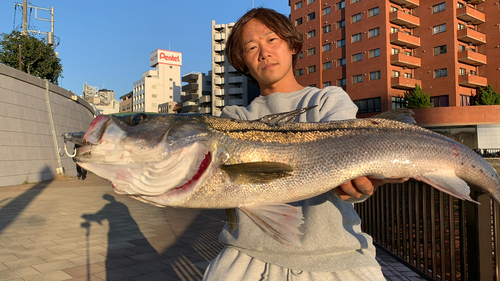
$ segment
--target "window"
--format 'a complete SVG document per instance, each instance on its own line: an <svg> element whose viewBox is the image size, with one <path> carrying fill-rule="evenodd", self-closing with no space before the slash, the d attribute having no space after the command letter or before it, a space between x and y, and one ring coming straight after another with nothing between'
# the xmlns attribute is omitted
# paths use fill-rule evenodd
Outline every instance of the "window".
<svg viewBox="0 0 500 281"><path fill-rule="evenodd" d="M298 59L302 59L303 57L303 51L301 51L298 55Z"/></svg>
<svg viewBox="0 0 500 281"><path fill-rule="evenodd" d="M158 96L156 94L152 94L151 96L152 98L156 98Z"/></svg>
<svg viewBox="0 0 500 281"><path fill-rule="evenodd" d="M461 100L461 106L469 106L474 105L474 97L472 96L468 96L462 95L460 96Z"/></svg>
<svg viewBox="0 0 500 281"><path fill-rule="evenodd" d="M352 55L352 62L357 62L362 60L362 53L359 53Z"/></svg>
<svg viewBox="0 0 500 281"><path fill-rule="evenodd" d="M391 27L391 34L395 33L399 31L399 29L394 27Z"/></svg>
<svg viewBox="0 0 500 281"><path fill-rule="evenodd" d="M410 73L404 73L404 77L406 78L410 78L411 79L412 78L412 74Z"/></svg>
<svg viewBox="0 0 500 281"><path fill-rule="evenodd" d="M323 33L327 33L331 31L331 25L326 25L328 26L324 26L323 29Z"/></svg>
<svg viewBox="0 0 500 281"><path fill-rule="evenodd" d="M315 54L316 52L316 50L314 46L313 48L309 49L308 50L308 56L311 56Z"/></svg>
<svg viewBox="0 0 500 281"><path fill-rule="evenodd" d="M331 43L329 43L324 45L323 46L323 52L331 50Z"/></svg>
<svg viewBox="0 0 500 281"><path fill-rule="evenodd" d="M443 46L434 47L434 55L438 55L442 54L447 53L447 46L445 45L441 45Z"/></svg>
<svg viewBox="0 0 500 281"><path fill-rule="evenodd" d="M400 77L400 72L398 71L393 70L392 73L392 77Z"/></svg>
<svg viewBox="0 0 500 281"><path fill-rule="evenodd" d="M374 37L380 35L380 30L378 26L377 28L376 28L369 30L369 37Z"/></svg>
<svg viewBox="0 0 500 281"><path fill-rule="evenodd" d="M440 24L442 25L434 26L433 29L433 34L436 34L441 33L446 31L446 24Z"/></svg>
<svg viewBox="0 0 500 281"><path fill-rule="evenodd" d="M447 76L447 70L445 67L444 69L440 69L434 70L434 78L445 77Z"/></svg>
<svg viewBox="0 0 500 281"><path fill-rule="evenodd" d="M338 59L337 62L337 66L342 66L346 64L346 58L340 58L342 59Z"/></svg>
<svg viewBox="0 0 500 281"><path fill-rule="evenodd" d="M322 15L324 16L331 13L331 8L329 7L326 8L322 10Z"/></svg>
<svg viewBox="0 0 500 281"><path fill-rule="evenodd" d="M345 1L342 1L336 4L336 8L337 10L344 9L345 7Z"/></svg>
<svg viewBox="0 0 500 281"><path fill-rule="evenodd" d="M382 98L378 97L377 98L373 98L353 101L354 103L358 108L358 114L368 113L377 112L381 112L381 99Z"/></svg>
<svg viewBox="0 0 500 281"><path fill-rule="evenodd" d="M374 80L381 79L381 73L380 71L376 71L374 72L370 72L370 80Z"/></svg>
<svg viewBox="0 0 500 281"><path fill-rule="evenodd" d="M400 49L395 48L391 48L391 55L399 54L400 53Z"/></svg>
<svg viewBox="0 0 500 281"><path fill-rule="evenodd" d="M402 97L394 97L393 95L392 100L392 109L402 108L406 106L407 105L406 100Z"/></svg>
<svg viewBox="0 0 500 281"><path fill-rule="evenodd" d="M309 66L308 68L308 72L311 73L317 72L316 71L316 67L314 64L313 66Z"/></svg>
<svg viewBox="0 0 500 281"><path fill-rule="evenodd" d="M352 16L352 23L358 22L361 21L361 13L359 13L357 14Z"/></svg>
<svg viewBox="0 0 500 281"><path fill-rule="evenodd" d="M314 0L307 0L307 4L311 4L312 3L316 1Z"/></svg>
<svg viewBox="0 0 500 281"><path fill-rule="evenodd" d="M359 34L352 35L352 43L354 43L362 40L362 35L361 33L357 33Z"/></svg>
<svg viewBox="0 0 500 281"><path fill-rule="evenodd" d="M323 63L323 70L330 69L331 69L331 62L325 62L327 63Z"/></svg>
<svg viewBox="0 0 500 281"><path fill-rule="evenodd" d="M370 50L369 53L369 58L379 57L380 55L380 48L376 48L378 49Z"/></svg>
<svg viewBox="0 0 500 281"><path fill-rule="evenodd" d="M467 73L465 68L460 68L459 71L459 75L466 75L466 73Z"/></svg>
<svg viewBox="0 0 500 281"><path fill-rule="evenodd" d="M345 46L346 42L345 39L341 39L337 41L337 46L338 48L341 47Z"/></svg>
<svg viewBox="0 0 500 281"><path fill-rule="evenodd" d="M369 12L368 17L372 17L379 14L379 7L376 7L371 9L367 12Z"/></svg>
<svg viewBox="0 0 500 281"><path fill-rule="evenodd" d="M313 31L309 31L308 34L308 38L311 38L316 36L316 34L315 30L311 30Z"/></svg>
<svg viewBox="0 0 500 281"><path fill-rule="evenodd" d="M392 6L390 8L390 12L394 12L400 10L396 7Z"/></svg>
<svg viewBox="0 0 500 281"><path fill-rule="evenodd" d="M430 101L434 106L435 107L448 107L449 105L449 99L448 95L444 95L440 96L430 97Z"/></svg>
<svg viewBox="0 0 500 281"><path fill-rule="evenodd" d="M315 19L315 12L308 14L308 21L310 21L314 19Z"/></svg>
<svg viewBox="0 0 500 281"><path fill-rule="evenodd" d="M433 6L433 13L437 13L445 10L446 6L445 7L445 2L438 4Z"/></svg>
<svg viewBox="0 0 500 281"><path fill-rule="evenodd" d="M324 82L323 84L323 88L331 86L331 81L327 81L329 82Z"/></svg>
<svg viewBox="0 0 500 281"><path fill-rule="evenodd" d="M361 73L360 75L354 75L353 78L352 82L353 84L360 83L363 81L363 77Z"/></svg>
<svg viewBox="0 0 500 281"><path fill-rule="evenodd" d="M461 23L458 23L458 30L460 30L465 29L465 25Z"/></svg>
<svg viewBox="0 0 500 281"><path fill-rule="evenodd" d="M302 1L298 1L300 2L296 2L295 5L295 10L296 10L302 7Z"/></svg>
<svg viewBox="0 0 500 281"><path fill-rule="evenodd" d="M361 1L359 0L351 0L351 3L355 3Z"/></svg>
<svg viewBox="0 0 500 281"><path fill-rule="evenodd" d="M346 79L344 78L340 79L338 79L337 82L337 86L341 87L342 86L346 86Z"/></svg>
<svg viewBox="0 0 500 281"><path fill-rule="evenodd" d="M295 76L302 76L303 74L303 69L297 69L295 73Z"/></svg>
<svg viewBox="0 0 500 281"><path fill-rule="evenodd" d="M158 105L156 103L152 103L152 107L156 107Z"/></svg>
<svg viewBox="0 0 500 281"><path fill-rule="evenodd" d="M345 27L345 20L340 20L342 21L338 21L337 24L337 28L341 28Z"/></svg>
<svg viewBox="0 0 500 281"><path fill-rule="evenodd" d="M458 47L459 52L466 50L466 46L464 45L459 44L459 49Z"/></svg>
<svg viewBox="0 0 500 281"><path fill-rule="evenodd" d="M295 20L295 25L298 26L302 24L303 22L303 18L301 17Z"/></svg>

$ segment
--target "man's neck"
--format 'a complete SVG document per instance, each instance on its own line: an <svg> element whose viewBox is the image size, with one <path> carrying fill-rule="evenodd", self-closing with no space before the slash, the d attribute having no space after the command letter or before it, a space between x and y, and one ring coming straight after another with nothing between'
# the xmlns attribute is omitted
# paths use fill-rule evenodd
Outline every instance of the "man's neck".
<svg viewBox="0 0 500 281"><path fill-rule="evenodd" d="M283 81L283 80L278 83L277 83L270 85L260 85L260 91L261 96L267 96L271 94L276 92L287 93L298 91L303 89L305 87L301 85L294 79L292 80L294 81L287 81L289 82Z"/></svg>

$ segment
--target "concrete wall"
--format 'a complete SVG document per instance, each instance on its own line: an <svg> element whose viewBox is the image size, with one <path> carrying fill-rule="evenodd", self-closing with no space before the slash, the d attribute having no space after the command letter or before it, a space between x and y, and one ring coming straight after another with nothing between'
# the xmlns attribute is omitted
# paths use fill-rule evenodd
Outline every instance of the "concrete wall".
<svg viewBox="0 0 500 281"><path fill-rule="evenodd" d="M62 133L80 131L86 131L95 114L89 104L72 93L53 84L48 83L49 89L48 96L55 132L53 132L50 120L45 81L33 76L4 65L0 64L0 186L16 185L24 182L22 181L35 182L53 179L58 168L62 166L66 174L72 176L76 175L76 167L72 159L65 155L63 145ZM68 143L69 153L73 151L73 143ZM54 134L56 136L57 146L54 140Z"/></svg>
<svg viewBox="0 0 500 281"><path fill-rule="evenodd" d="M485 124L483 125L478 125L477 127L478 141L478 147L485 149L486 148L500 148L500 124Z"/></svg>

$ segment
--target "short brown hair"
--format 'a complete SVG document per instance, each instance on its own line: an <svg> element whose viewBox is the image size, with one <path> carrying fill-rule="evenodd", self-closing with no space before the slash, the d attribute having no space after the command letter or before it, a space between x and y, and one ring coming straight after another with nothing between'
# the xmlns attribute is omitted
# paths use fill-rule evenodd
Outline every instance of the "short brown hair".
<svg viewBox="0 0 500 281"><path fill-rule="evenodd" d="M243 58L244 48L244 44L241 39L243 27L248 22L253 19L257 20L275 33L280 38L288 43L290 50L294 50L296 52L292 58L292 65L294 69L301 49L302 49L303 39L300 33L286 16L271 9L261 7L252 9L243 15L235 24L227 40L225 51L230 64L239 72L249 77L252 82L256 83L255 79L249 74L249 70L245 63Z"/></svg>

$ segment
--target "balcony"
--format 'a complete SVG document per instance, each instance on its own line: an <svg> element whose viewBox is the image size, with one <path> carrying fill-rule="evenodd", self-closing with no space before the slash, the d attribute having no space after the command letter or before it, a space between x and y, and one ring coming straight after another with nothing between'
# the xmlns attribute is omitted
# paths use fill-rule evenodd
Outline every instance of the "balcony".
<svg viewBox="0 0 500 281"><path fill-rule="evenodd" d="M215 100L214 102L214 106L219 107L223 107L225 105L224 100Z"/></svg>
<svg viewBox="0 0 500 281"><path fill-rule="evenodd" d="M395 65L412 69L421 67L421 59L417 57L405 55L404 53L400 53L392 55L391 54L390 61L391 65Z"/></svg>
<svg viewBox="0 0 500 281"><path fill-rule="evenodd" d="M224 56L222 55L218 55L214 56L214 62L216 63L220 63L224 62Z"/></svg>
<svg viewBox="0 0 500 281"><path fill-rule="evenodd" d="M225 40L226 38L226 34L224 33L215 33L214 36L214 40L217 41Z"/></svg>
<svg viewBox="0 0 500 281"><path fill-rule="evenodd" d="M420 0L390 0L390 2L394 3L406 8L410 8L412 9L420 6L419 1Z"/></svg>
<svg viewBox="0 0 500 281"><path fill-rule="evenodd" d="M469 74L464 74L466 75L459 75L458 80L460 86L462 86L472 88L486 87L487 85L487 78L481 76Z"/></svg>
<svg viewBox="0 0 500 281"><path fill-rule="evenodd" d="M224 78L215 78L214 80L214 84L219 85L225 84L224 83Z"/></svg>
<svg viewBox="0 0 500 281"><path fill-rule="evenodd" d="M220 52L224 50L223 46L220 44L216 44L214 47L214 51L216 52Z"/></svg>
<svg viewBox="0 0 500 281"><path fill-rule="evenodd" d="M390 35L390 43L395 45L402 46L412 49L419 47L420 47L420 38L412 35L406 34L402 32L395 32Z"/></svg>
<svg viewBox="0 0 500 281"><path fill-rule="evenodd" d="M181 95L181 100L184 104L184 102L193 101L197 101L199 97L197 93L196 95L195 93L193 94Z"/></svg>
<svg viewBox="0 0 500 281"><path fill-rule="evenodd" d="M476 46L479 45L486 44L486 35L482 33L472 29L468 28L464 28L457 31L457 39L462 42L469 43Z"/></svg>
<svg viewBox="0 0 500 281"><path fill-rule="evenodd" d="M225 94L225 93L224 89L215 89L214 91L214 95L217 96L224 96Z"/></svg>
<svg viewBox="0 0 500 281"><path fill-rule="evenodd" d="M212 113L211 112L211 108L209 107L200 107L199 109L199 113L208 114Z"/></svg>
<svg viewBox="0 0 500 281"><path fill-rule="evenodd" d="M485 2L485 0L470 0L470 3L474 5L477 5Z"/></svg>
<svg viewBox="0 0 500 281"><path fill-rule="evenodd" d="M398 10L397 11L391 12L389 15L389 19L391 23L401 26L405 26L409 28L415 28L420 26L420 18L419 18L415 16L404 12L405 11Z"/></svg>
<svg viewBox="0 0 500 281"><path fill-rule="evenodd" d="M211 102L211 96L209 95L203 95L199 100L198 102L201 103L199 104Z"/></svg>
<svg viewBox="0 0 500 281"><path fill-rule="evenodd" d="M414 89L416 84L421 84L421 80L411 78L407 78L403 77L399 76L401 77L392 77L391 80L391 87L393 88L406 90L410 90Z"/></svg>
<svg viewBox="0 0 500 281"><path fill-rule="evenodd" d="M214 73L219 74L225 73L224 72L224 67L214 67Z"/></svg>
<svg viewBox="0 0 500 281"><path fill-rule="evenodd" d="M457 18L466 22L469 22L475 25L477 25L485 23L485 15L484 13L473 8L468 6L464 6L460 8L457 8Z"/></svg>
<svg viewBox="0 0 500 281"><path fill-rule="evenodd" d="M243 94L243 88L230 88L229 91L229 95L239 95Z"/></svg>
<svg viewBox="0 0 500 281"><path fill-rule="evenodd" d="M196 82L198 79L198 74L194 73L187 73L189 74L185 74L182 78L182 82Z"/></svg>
<svg viewBox="0 0 500 281"><path fill-rule="evenodd" d="M476 52L470 50L466 50L464 51L458 52L458 60L459 62L475 66L487 65L487 60L486 55Z"/></svg>
<svg viewBox="0 0 500 281"><path fill-rule="evenodd" d="M182 109L182 113L197 113L199 109L200 108L196 105L190 105L186 106L183 106Z"/></svg>
<svg viewBox="0 0 500 281"><path fill-rule="evenodd" d="M187 92L192 93L198 91L199 87L198 84L193 83L189 83L189 84L182 86L182 90L183 92Z"/></svg>
<svg viewBox="0 0 500 281"><path fill-rule="evenodd" d="M243 78L242 76L238 76L236 77L230 77L229 79L229 83L243 83Z"/></svg>

